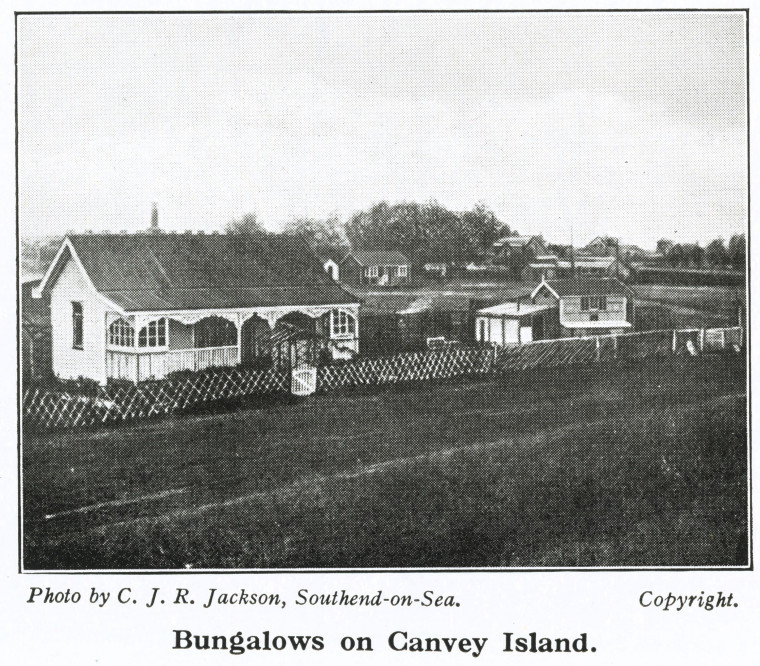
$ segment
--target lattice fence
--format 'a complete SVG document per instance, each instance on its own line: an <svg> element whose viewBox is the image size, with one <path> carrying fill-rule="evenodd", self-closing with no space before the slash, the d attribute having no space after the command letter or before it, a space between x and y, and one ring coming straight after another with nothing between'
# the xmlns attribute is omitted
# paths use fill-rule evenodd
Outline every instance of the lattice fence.
<svg viewBox="0 0 760 666"><path fill-rule="evenodd" d="M120 422L128 420L182 412L200 404L230 399L287 392L290 388L288 375L272 370L264 371L231 369L195 374L178 379L170 379L124 387L105 387L98 389L97 395L80 395L72 393L31 387L24 392L22 402L22 413L26 425L45 428L87 426Z"/></svg>
<svg viewBox="0 0 760 666"><path fill-rule="evenodd" d="M498 349L494 363L495 368L500 371L519 370L537 367L551 367L593 362L597 360L597 345L594 338L569 338L549 341L539 341L522 345L507 346Z"/></svg>
<svg viewBox="0 0 760 666"><path fill-rule="evenodd" d="M317 371L317 392L325 392L343 387L379 385L432 380L542 367L592 363L608 361L718 351L735 351L742 348L743 330L736 328L653 331L619 335L551 340L497 348L450 348L360 360L348 363L323 366ZM22 415L26 426L48 428L100 425L181 412L205 403L245 397L290 392L290 375L273 370L215 369L182 377L128 386L99 387L91 396L31 386L22 395Z"/></svg>
<svg viewBox="0 0 760 666"><path fill-rule="evenodd" d="M494 353L492 349L480 348L452 348L441 350L400 354L392 356L367 359L339 365L330 365L318 368L317 391L324 392L343 387L391 384L405 382L435 380L467 375L485 374L491 371Z"/></svg>

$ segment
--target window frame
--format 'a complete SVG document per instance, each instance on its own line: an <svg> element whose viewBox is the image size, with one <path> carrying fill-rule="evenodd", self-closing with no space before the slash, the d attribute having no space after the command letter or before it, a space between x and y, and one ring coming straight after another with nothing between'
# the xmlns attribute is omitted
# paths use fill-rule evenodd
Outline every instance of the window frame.
<svg viewBox="0 0 760 666"><path fill-rule="evenodd" d="M168 346L168 319L164 317L152 320L144 325L137 334L137 345L139 349L166 349Z"/></svg>
<svg viewBox="0 0 760 666"><path fill-rule="evenodd" d="M330 311L330 334L331 338L344 337L356 336L356 318L345 310L335 309Z"/></svg>
<svg viewBox="0 0 760 666"><path fill-rule="evenodd" d="M84 350L84 316L83 305L81 301L72 301L72 349Z"/></svg>
<svg viewBox="0 0 760 666"><path fill-rule="evenodd" d="M134 326L124 319L120 318L110 324L108 330L108 345L112 347L121 348L134 348L135 344L135 331Z"/></svg>

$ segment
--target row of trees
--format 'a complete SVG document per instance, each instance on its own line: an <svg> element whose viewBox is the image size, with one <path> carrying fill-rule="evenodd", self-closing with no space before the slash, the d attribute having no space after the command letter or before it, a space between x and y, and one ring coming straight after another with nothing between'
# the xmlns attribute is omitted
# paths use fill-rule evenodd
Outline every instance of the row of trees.
<svg viewBox="0 0 760 666"><path fill-rule="evenodd" d="M393 204L381 202L366 210L355 213L343 225L337 217L320 220L305 218L294 219L282 229L285 234L303 237L316 252L347 251L349 247L372 250L399 250L415 264L466 262L483 255L497 239L510 233L509 227L498 219L492 211L480 203L467 212L452 211L434 201L426 204L412 202ZM253 214L228 223L226 231L230 233L265 233Z"/></svg>
<svg viewBox="0 0 760 666"><path fill-rule="evenodd" d="M666 239L659 240L657 244L657 251L664 256L669 265L675 268L713 268L724 269L730 267L739 270L744 268L746 260L746 239L744 234L735 234L729 239L728 244L721 238L713 240L703 248L697 243L690 243L678 244Z"/></svg>
<svg viewBox="0 0 760 666"><path fill-rule="evenodd" d="M453 211L434 201L426 204L410 203L391 204L383 201L366 210L355 213L344 224L336 217L320 220L305 218L296 219L284 226L283 233L303 237L316 252L348 250L349 246L359 250L399 250L415 264L466 262L483 255L495 241L510 232L509 227L498 219L491 210L480 204L465 212ZM254 216L250 214L227 224L227 233L266 233Z"/></svg>
<svg viewBox="0 0 760 666"><path fill-rule="evenodd" d="M416 265L428 263L466 263L485 254L496 240L511 233L510 227L498 219L492 211L482 204L476 205L472 210L461 212L452 211L435 201L425 204L406 202L394 204L379 202L366 210L355 213L344 223L336 216L325 219L297 218L288 223L282 231L286 234L302 237L315 252L339 254L347 252L349 248L379 250L399 250ZM673 268L727 268L744 269L746 258L746 240L744 234L735 234L726 242L722 239L715 239L703 247L696 243L676 243L667 239L658 240L657 250ZM228 223L226 230L231 233L266 234L253 213ZM568 247L550 244L548 249L562 257L567 255Z"/></svg>

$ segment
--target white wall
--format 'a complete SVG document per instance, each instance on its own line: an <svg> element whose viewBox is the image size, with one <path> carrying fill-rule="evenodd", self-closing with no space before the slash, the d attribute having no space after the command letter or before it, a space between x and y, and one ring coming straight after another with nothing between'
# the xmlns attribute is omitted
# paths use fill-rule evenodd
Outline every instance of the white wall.
<svg viewBox="0 0 760 666"><path fill-rule="evenodd" d="M499 345L508 344L518 344L518 320L514 318L506 318L478 317L476 323L476 336L477 340ZM481 321L485 323L485 335L481 339ZM523 337L522 342L530 341L532 338L532 331L529 338Z"/></svg>
<svg viewBox="0 0 760 666"><path fill-rule="evenodd" d="M70 258L51 290L52 363L54 373L63 378L75 379L81 376L97 380L104 384L106 380L105 357L105 322L106 306L89 285L74 260ZM73 349L72 301L81 301L83 310L83 349Z"/></svg>

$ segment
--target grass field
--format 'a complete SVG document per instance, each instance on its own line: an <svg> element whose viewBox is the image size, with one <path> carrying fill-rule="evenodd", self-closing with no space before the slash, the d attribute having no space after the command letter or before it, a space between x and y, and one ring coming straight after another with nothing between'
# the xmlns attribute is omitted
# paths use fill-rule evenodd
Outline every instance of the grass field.
<svg viewBox="0 0 760 666"><path fill-rule="evenodd" d="M524 372L493 379L311 397L302 401L228 413L156 421L124 428L25 439L23 448L24 562L26 569L151 568L489 567L738 565L747 563L746 407L744 362L734 354L699 358L672 358L640 365Z"/></svg>

